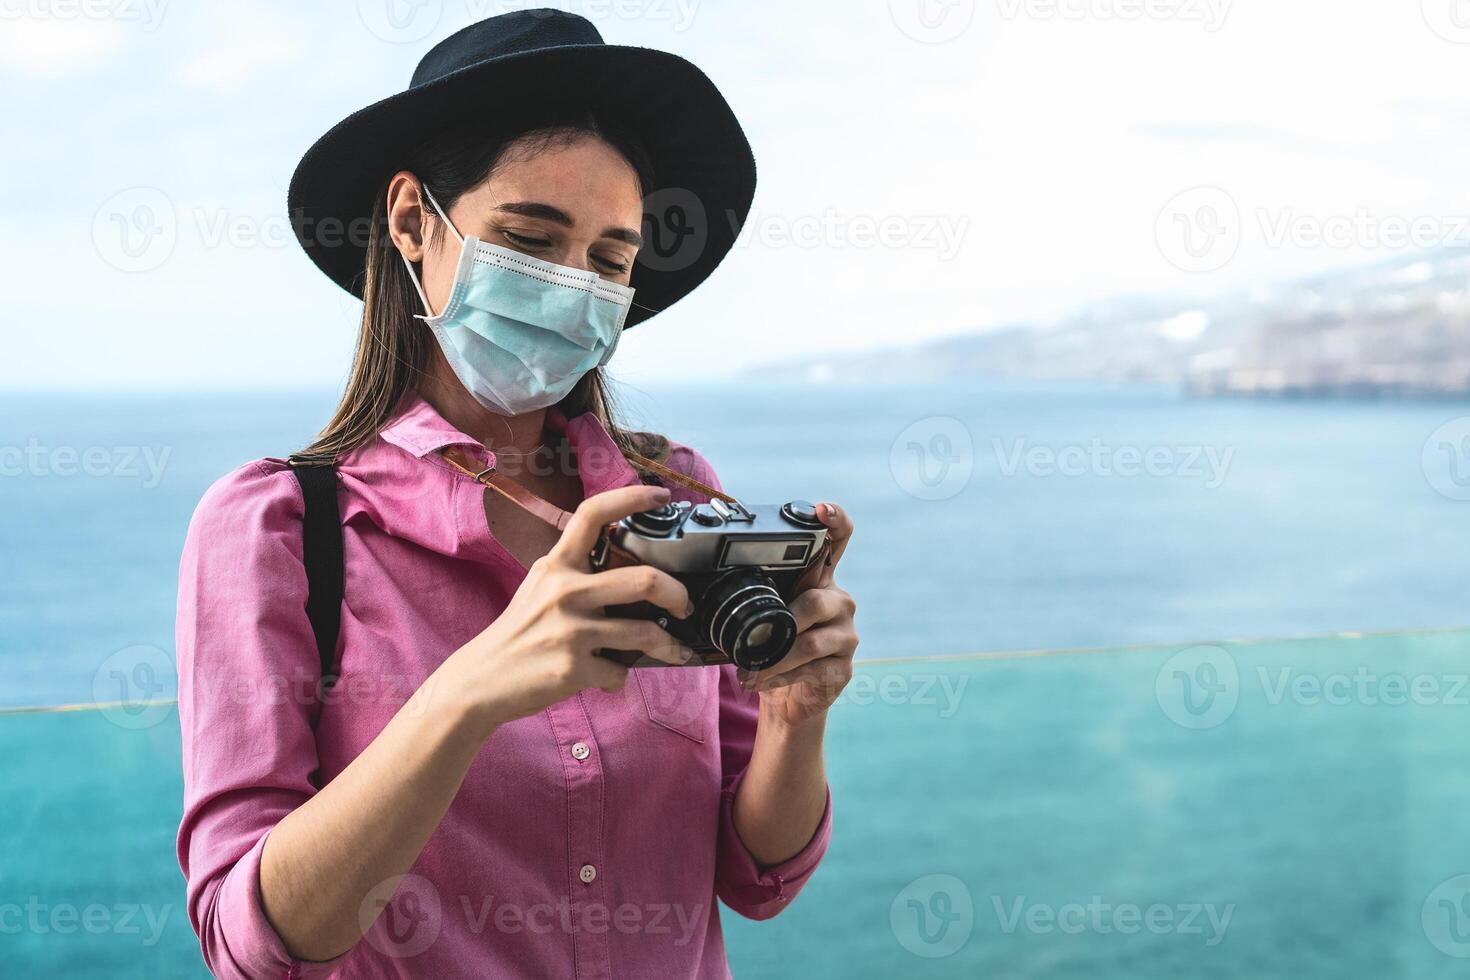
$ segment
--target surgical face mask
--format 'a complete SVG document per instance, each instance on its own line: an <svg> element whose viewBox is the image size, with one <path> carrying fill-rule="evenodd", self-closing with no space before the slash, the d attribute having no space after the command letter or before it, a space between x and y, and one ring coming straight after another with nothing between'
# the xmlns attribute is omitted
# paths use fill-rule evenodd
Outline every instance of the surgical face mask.
<svg viewBox="0 0 1470 980"><path fill-rule="evenodd" d="M482 406L503 415L517 415L553 405L565 397L585 374L608 360L614 352L635 293L632 288L606 281L593 272L553 264L460 234L426 187L428 198L462 246L448 303L435 315L411 262L402 256L429 316L417 316L430 327L455 375Z"/></svg>

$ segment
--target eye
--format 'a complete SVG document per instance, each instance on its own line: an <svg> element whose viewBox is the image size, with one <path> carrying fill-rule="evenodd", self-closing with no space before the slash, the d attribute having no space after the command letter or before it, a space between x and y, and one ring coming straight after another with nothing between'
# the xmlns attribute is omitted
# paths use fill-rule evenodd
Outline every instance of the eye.
<svg viewBox="0 0 1470 980"><path fill-rule="evenodd" d="M509 243L515 247L528 250L543 249L552 245L549 240L525 236L508 230L503 230L502 234Z"/></svg>
<svg viewBox="0 0 1470 980"><path fill-rule="evenodd" d="M629 267L628 263L619 257L613 257L593 256L593 261L602 268L612 274L621 274L627 272Z"/></svg>

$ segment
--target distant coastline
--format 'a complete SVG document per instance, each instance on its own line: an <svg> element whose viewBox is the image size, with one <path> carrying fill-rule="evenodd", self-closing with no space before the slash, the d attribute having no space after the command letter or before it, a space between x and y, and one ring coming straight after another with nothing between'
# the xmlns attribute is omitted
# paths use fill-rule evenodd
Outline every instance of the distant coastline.
<svg viewBox="0 0 1470 980"><path fill-rule="evenodd" d="M1457 400L1470 398L1470 255L1462 248L1447 248L1378 265L1257 287L1205 300L1159 296L1130 297L1092 304L1050 324L1021 323L912 345L765 365L749 372L766 379L848 383L933 383L991 378L1045 381L1083 381L1172 386L1193 396L1288 399Z"/></svg>

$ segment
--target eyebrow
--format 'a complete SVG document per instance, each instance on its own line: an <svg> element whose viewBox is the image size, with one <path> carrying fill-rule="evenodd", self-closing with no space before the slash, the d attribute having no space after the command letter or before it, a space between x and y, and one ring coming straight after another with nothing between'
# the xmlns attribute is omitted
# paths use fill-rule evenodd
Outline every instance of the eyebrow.
<svg viewBox="0 0 1470 980"><path fill-rule="evenodd" d="M575 226L575 221L570 215L556 207L545 203L544 202L508 202L500 204L495 210L520 216L545 220L570 228ZM601 237L609 238L623 242L637 248L642 248L645 238L637 231L629 228L611 227L603 231Z"/></svg>

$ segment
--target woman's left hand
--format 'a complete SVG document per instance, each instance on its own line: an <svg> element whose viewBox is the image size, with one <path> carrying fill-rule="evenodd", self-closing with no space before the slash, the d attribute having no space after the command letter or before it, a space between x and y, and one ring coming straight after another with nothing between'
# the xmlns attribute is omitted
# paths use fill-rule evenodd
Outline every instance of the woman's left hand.
<svg viewBox="0 0 1470 980"><path fill-rule="evenodd" d="M828 502L817 506L818 515L827 528L830 545L825 560L811 568L799 584L790 606L798 627L798 637L791 651L781 662L759 673L739 672L743 687L761 694L761 715L794 729L822 714L833 704L852 677L854 654L859 642L854 622L855 602L851 595L834 584L834 573L853 531L852 521L842 509Z"/></svg>

